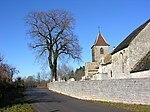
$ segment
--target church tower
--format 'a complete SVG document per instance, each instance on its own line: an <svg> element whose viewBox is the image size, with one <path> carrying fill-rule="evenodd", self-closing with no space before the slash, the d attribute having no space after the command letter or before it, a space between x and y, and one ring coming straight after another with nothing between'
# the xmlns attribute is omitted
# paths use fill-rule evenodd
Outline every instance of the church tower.
<svg viewBox="0 0 150 112"><path fill-rule="evenodd" d="M98 34L94 44L91 48L92 50L92 62L99 62L100 61L102 57L105 57L108 53L109 55L108 46L109 48L109 44L106 43L106 42L100 33L99 31Z"/></svg>

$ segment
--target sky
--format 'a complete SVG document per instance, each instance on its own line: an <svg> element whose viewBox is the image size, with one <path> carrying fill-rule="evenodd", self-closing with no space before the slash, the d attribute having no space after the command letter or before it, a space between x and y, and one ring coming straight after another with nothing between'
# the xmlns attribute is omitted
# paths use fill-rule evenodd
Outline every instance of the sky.
<svg viewBox="0 0 150 112"><path fill-rule="evenodd" d="M109 51L112 51L113 46L116 46L130 34L134 30L139 26L149 19L150 19L150 0L0 0L0 12L1 10L0 17L0 54L4 55L6 63L13 65L21 72L17 75L24 77L25 76L34 75L43 70L41 67L42 63L36 63L36 56L34 52L29 48L27 44L29 40L29 35L27 35L27 30L30 28L25 25L24 17L30 12L33 11L47 11L55 9L64 9L72 13L74 18L76 19L75 33L78 37L81 47L83 48L82 53L82 61L78 64L69 60L71 66L75 69L85 64L85 62L91 62L92 58L91 53L91 48L97 36L99 29L104 38L105 38L106 42L110 44ZM46 70L49 71L47 64Z"/></svg>

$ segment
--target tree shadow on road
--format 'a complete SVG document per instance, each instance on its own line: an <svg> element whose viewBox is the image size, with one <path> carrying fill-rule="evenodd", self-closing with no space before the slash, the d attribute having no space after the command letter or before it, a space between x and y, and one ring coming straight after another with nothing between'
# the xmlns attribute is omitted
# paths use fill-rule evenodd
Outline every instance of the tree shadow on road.
<svg viewBox="0 0 150 112"><path fill-rule="evenodd" d="M48 111L51 112L60 112L60 110L54 110L52 111Z"/></svg>
<svg viewBox="0 0 150 112"><path fill-rule="evenodd" d="M58 98L56 99L55 97L49 96L51 95L44 91L46 89L43 89L43 91L38 92L33 89L34 90L30 89L30 92L26 91L28 92L25 92L24 96L25 95L26 102L31 103L29 104L37 103L41 103L39 102L44 103L44 102L53 103L59 103L64 102L66 101ZM57 111L59 110L56 110L53 112Z"/></svg>

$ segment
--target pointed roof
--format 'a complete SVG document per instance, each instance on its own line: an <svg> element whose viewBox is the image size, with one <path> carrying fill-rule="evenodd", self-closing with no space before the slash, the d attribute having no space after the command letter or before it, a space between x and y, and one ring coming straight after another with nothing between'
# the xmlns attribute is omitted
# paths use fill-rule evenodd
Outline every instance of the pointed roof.
<svg viewBox="0 0 150 112"><path fill-rule="evenodd" d="M143 24L136 29L123 41L117 46L111 54L113 54L123 49L128 47L134 38L146 27L150 21L150 19L148 20Z"/></svg>
<svg viewBox="0 0 150 112"><path fill-rule="evenodd" d="M91 47L96 46L108 46L110 45L106 43L106 42L100 33L99 31L98 34L98 35L93 46Z"/></svg>

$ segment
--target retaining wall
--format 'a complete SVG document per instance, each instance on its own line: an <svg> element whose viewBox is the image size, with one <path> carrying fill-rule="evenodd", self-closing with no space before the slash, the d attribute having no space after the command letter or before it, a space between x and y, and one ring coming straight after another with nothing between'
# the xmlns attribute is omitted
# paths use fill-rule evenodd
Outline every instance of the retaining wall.
<svg viewBox="0 0 150 112"><path fill-rule="evenodd" d="M49 90L51 90L57 92L74 97L81 99L90 100L110 101L115 102L119 102L133 104L143 104L150 105L150 78L139 78L137 79L121 79L107 80L83 81L65 82L57 82L49 83L48 86Z"/></svg>

